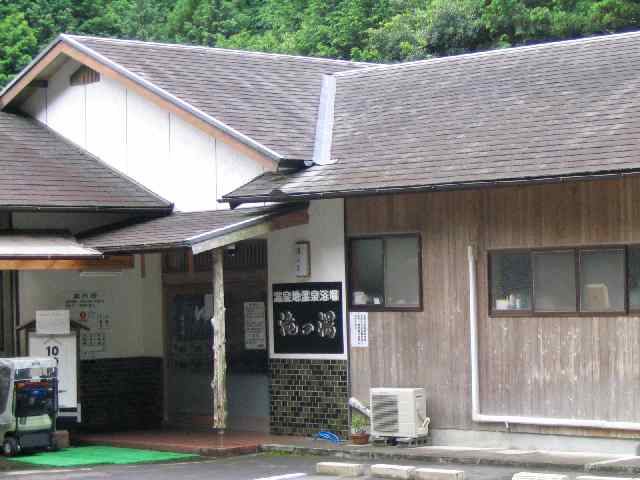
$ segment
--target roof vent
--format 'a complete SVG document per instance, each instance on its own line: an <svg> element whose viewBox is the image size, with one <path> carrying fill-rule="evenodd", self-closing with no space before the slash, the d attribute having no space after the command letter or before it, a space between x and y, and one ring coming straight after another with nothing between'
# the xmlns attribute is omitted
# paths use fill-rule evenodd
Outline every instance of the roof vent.
<svg viewBox="0 0 640 480"><path fill-rule="evenodd" d="M70 86L76 86L85 85L98 82L100 81L100 74L88 67L83 65L76 70L70 77Z"/></svg>

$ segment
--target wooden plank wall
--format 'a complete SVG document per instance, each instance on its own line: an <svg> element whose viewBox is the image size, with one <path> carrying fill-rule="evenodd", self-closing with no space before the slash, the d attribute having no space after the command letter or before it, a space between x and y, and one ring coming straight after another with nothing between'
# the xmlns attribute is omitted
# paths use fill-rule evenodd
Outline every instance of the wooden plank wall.
<svg viewBox="0 0 640 480"><path fill-rule="evenodd" d="M418 232L422 235L424 308L420 313L369 313L370 345L369 349L355 348L350 350L352 394L366 400L370 386L423 386L427 389L429 414L434 428L505 430L503 425L474 425L471 421L469 352L467 245L476 244L479 252L478 283L480 346L480 393L482 413L640 421L640 335L640 319L634 316L597 318L490 318L488 314L487 271L487 250L501 248L640 243L640 176L627 179L477 190L354 198L345 202L347 235L400 232ZM513 431L570 433L584 435L636 436L632 433L531 426L511 426Z"/></svg>

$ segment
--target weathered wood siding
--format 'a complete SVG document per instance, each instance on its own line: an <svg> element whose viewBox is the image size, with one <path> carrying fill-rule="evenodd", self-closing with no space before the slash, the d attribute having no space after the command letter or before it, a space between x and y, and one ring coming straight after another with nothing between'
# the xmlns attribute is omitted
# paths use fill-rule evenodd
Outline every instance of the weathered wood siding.
<svg viewBox="0 0 640 480"><path fill-rule="evenodd" d="M370 345L368 349L352 348L350 352L352 393L365 400L371 386L423 386L427 389L429 414L434 428L505 429L498 425L475 425L471 422L468 297L467 244L478 246L478 289L480 345L480 397L482 413L630 421L640 421L640 321L636 316L590 318L581 317L489 318L488 313L487 250L500 248L565 246L640 243L640 176L627 179L477 190L355 198L346 201L346 235L399 232L420 232L423 244L423 279L424 311L405 313L369 313ZM626 435L619 432L594 432L589 430L512 426L517 431Z"/></svg>

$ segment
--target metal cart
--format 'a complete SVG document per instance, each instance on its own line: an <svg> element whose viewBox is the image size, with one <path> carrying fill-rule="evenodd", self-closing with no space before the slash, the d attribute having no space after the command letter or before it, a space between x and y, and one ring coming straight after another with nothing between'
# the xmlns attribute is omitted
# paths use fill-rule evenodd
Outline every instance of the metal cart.
<svg viewBox="0 0 640 480"><path fill-rule="evenodd" d="M52 450L57 449L55 434L56 417L58 408L57 401L57 361L53 358L19 357L21 358L0 358L0 438L2 442L3 453L7 456L13 456L21 452L45 449Z"/></svg>

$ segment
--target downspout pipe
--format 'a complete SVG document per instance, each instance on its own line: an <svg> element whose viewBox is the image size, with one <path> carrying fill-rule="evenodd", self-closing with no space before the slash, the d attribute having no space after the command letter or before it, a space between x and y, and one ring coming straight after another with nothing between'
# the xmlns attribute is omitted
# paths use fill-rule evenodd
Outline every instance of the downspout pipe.
<svg viewBox="0 0 640 480"><path fill-rule="evenodd" d="M597 428L611 430L640 430L640 422L613 421L590 419L534 417L507 415L482 414L480 410L479 385L479 361L478 306L477 281L477 257L475 245L469 245L467 251L468 255L469 285L469 315L471 382L472 420L478 423L490 423L519 424L543 426Z"/></svg>

